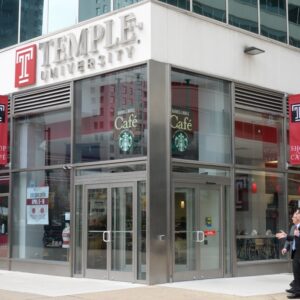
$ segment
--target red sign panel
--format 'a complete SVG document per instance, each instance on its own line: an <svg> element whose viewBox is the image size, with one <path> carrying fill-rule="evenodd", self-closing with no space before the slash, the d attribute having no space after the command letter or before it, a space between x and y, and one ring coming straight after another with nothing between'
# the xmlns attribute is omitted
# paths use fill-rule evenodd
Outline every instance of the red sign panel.
<svg viewBox="0 0 300 300"><path fill-rule="evenodd" d="M34 84L36 83L36 61L37 55L36 44L20 49L19 48L16 52L15 73L15 87L22 87Z"/></svg>
<svg viewBox="0 0 300 300"><path fill-rule="evenodd" d="M289 113L290 117L289 128L290 154L290 164L293 165L300 165L300 94L296 94L298 95L293 95L289 97Z"/></svg>
<svg viewBox="0 0 300 300"><path fill-rule="evenodd" d="M204 230L204 235L207 236L215 236L216 234L216 230Z"/></svg>
<svg viewBox="0 0 300 300"><path fill-rule="evenodd" d="M8 97L6 96L0 96L0 165L5 165L7 164L8 142L8 116L7 111L8 101Z"/></svg>

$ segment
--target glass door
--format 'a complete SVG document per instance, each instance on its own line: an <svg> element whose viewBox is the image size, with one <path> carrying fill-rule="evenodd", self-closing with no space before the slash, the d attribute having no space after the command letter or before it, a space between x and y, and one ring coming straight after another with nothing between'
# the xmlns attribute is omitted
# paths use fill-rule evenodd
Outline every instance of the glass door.
<svg viewBox="0 0 300 300"><path fill-rule="evenodd" d="M118 185L108 185L104 186L96 185L86 185L86 193L85 210L86 220L85 241L86 246L85 265L86 265L85 272L87 277L102 279L110 279L128 281L133 281L133 257L134 230L133 205L135 197L133 184L120 184Z"/></svg>
<svg viewBox="0 0 300 300"><path fill-rule="evenodd" d="M197 184L193 185L179 184L175 186L174 197L174 280L187 280L218 277L223 276L223 261L222 257L223 245L223 241L221 232L222 228L221 197L221 187L218 185L203 185Z"/></svg>

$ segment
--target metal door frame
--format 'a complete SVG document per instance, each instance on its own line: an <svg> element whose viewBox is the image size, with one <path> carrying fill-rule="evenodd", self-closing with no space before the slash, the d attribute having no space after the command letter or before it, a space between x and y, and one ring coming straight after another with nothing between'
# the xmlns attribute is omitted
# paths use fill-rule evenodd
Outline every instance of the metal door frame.
<svg viewBox="0 0 300 300"><path fill-rule="evenodd" d="M171 248L171 257L172 275L173 281L191 280L195 279L223 277L225 272L224 267L224 235L225 231L224 227L225 221L224 203L225 195L225 187L230 182L228 178L213 177L211 176L207 177L197 176L190 176L181 173L174 176L172 195L172 204L171 233L172 231L171 238L172 245ZM196 257L196 262L197 266L195 272L191 271L183 272L175 272L175 242L174 238L175 230L175 188L195 188L195 198L199 197L199 194L201 187L205 189L215 190L219 191L219 207L220 229L220 238L219 242L220 248L219 254L220 264L220 268L215 271L202 271L200 264L200 256ZM200 210L200 205L199 201L195 201L196 209ZM197 245L196 252L198 248L200 251L200 245ZM195 220L198 225L199 223L199 219Z"/></svg>
<svg viewBox="0 0 300 300"><path fill-rule="evenodd" d="M84 273L86 277L101 279L116 280L127 281L132 282L136 277L137 252L136 249L137 223L136 225L137 215L137 181L119 182L117 180L114 182L105 184L101 183L97 184L85 184L83 190L83 228L82 232L83 250L83 263ZM113 188L121 188L123 187L130 187L132 190L132 242L132 272L128 272L114 271L111 269L112 253L111 241L107 241L107 266L106 271L103 270L87 269L86 262L87 264L87 245L88 235L87 230L88 226L87 221L87 204L88 190L93 189L107 189L107 232L110 232L111 237L112 223L112 192L111 192Z"/></svg>

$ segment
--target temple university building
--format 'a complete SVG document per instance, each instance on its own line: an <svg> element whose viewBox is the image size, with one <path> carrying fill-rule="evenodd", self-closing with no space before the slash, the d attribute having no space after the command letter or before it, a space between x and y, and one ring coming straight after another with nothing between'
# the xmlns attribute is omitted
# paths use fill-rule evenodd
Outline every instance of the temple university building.
<svg viewBox="0 0 300 300"><path fill-rule="evenodd" d="M153 284L187 280L291 272L290 256L280 254L283 243L275 238L275 232L289 229L292 214L300 205L300 4L297 0L114 0L6 0L0 8L0 269L75 277L126 281Z"/></svg>

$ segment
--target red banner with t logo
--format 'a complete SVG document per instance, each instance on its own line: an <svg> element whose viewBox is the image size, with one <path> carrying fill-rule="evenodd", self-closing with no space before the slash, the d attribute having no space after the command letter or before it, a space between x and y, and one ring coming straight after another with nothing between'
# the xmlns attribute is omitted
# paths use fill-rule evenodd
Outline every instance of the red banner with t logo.
<svg viewBox="0 0 300 300"><path fill-rule="evenodd" d="M8 106L8 97L6 96L0 96L0 165L6 165L8 161L7 156L8 158L8 112L7 114Z"/></svg>
<svg viewBox="0 0 300 300"><path fill-rule="evenodd" d="M289 132L290 154L290 164L293 165L300 165L300 94L295 95L289 96L289 114L290 118L289 125Z"/></svg>

